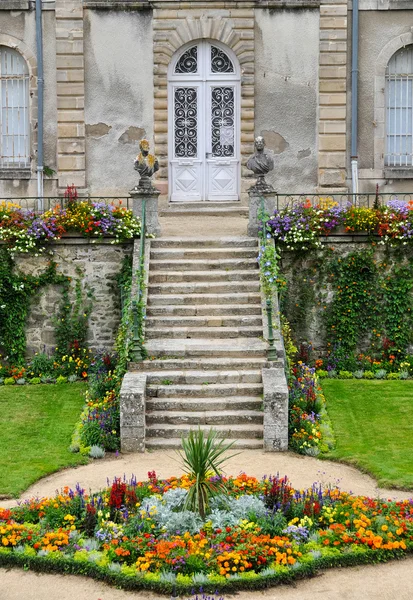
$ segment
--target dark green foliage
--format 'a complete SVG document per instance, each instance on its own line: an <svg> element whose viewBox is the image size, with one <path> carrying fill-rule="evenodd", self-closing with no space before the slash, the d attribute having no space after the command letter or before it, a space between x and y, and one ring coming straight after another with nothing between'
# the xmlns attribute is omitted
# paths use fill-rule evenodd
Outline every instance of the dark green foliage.
<svg viewBox="0 0 413 600"><path fill-rule="evenodd" d="M25 275L16 273L13 260L4 248L0 248L0 344L10 363L17 366L25 363L26 338L25 333L26 322L31 300L38 292L41 287L52 284L68 286L68 278L56 273L56 263L50 261L45 271L40 276Z"/></svg>
<svg viewBox="0 0 413 600"><path fill-rule="evenodd" d="M413 322L413 263L411 259L411 250L387 249L383 258L374 246L344 255L330 248L308 252L304 260L295 252L288 255L292 265L288 270L288 287L281 295L281 309L290 323L295 339L299 342L311 340L313 319L318 317L322 344L328 351L330 368L354 372L359 369L368 369L370 364L360 364L358 353L368 353L388 371L393 370L404 358L412 340Z"/></svg>
<svg viewBox="0 0 413 600"><path fill-rule="evenodd" d="M77 273L78 277L75 282L75 299L72 301L69 294L70 290L69 277L67 280L69 285L64 285L62 289L62 297L58 316L55 322L55 332L57 348L56 353L57 357L59 358L68 354L77 355L81 349L86 347L86 342L88 327L88 322L92 307L92 302L93 296L91 290L86 290L86 299L85 293L82 287L82 274L78 269Z"/></svg>

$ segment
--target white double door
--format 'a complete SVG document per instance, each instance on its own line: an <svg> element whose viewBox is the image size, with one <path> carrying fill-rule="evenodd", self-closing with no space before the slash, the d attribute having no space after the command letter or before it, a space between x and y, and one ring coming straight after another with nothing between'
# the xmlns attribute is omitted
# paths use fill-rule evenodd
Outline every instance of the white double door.
<svg viewBox="0 0 413 600"><path fill-rule="evenodd" d="M169 158L170 201L230 201L239 199L240 162L239 157L239 83L234 60L222 48L213 42L202 41L182 52L173 64L174 71L169 81L169 124Z"/></svg>

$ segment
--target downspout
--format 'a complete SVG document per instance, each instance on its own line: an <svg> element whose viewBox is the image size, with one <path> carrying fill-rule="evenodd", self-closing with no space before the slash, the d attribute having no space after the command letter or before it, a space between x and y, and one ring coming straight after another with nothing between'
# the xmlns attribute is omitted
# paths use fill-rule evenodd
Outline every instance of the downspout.
<svg viewBox="0 0 413 600"><path fill-rule="evenodd" d="M352 194L358 194L358 107L358 68L359 16L359 0L353 0L352 7L352 60L351 83L351 162L352 184ZM353 205L356 201L357 197L353 195Z"/></svg>
<svg viewBox="0 0 413 600"><path fill-rule="evenodd" d="M43 39L42 16L42 0L36 0L35 8L36 12L36 32L37 54L38 89L38 126L37 181L38 209L43 211L43 184L44 168L43 145L44 113L44 79L43 56Z"/></svg>

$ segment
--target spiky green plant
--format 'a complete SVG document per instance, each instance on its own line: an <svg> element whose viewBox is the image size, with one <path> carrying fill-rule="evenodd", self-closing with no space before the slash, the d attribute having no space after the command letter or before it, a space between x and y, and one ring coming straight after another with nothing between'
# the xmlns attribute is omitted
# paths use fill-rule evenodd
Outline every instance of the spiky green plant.
<svg viewBox="0 0 413 600"><path fill-rule="evenodd" d="M238 454L224 455L236 442L225 443L223 439L219 437L218 432L211 428L206 436L199 426L197 431L190 430L188 437L182 437L181 441L182 447L182 453L180 453L183 469L189 476L195 480L193 484L189 489L185 504L185 509L198 512L203 520L208 510L211 497L218 493L225 493L225 487L221 479L222 465L230 458Z"/></svg>

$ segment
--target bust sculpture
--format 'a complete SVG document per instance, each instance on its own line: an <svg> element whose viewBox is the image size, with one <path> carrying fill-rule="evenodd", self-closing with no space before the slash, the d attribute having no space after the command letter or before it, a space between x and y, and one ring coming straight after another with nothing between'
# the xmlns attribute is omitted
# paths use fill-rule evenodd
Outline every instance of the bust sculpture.
<svg viewBox="0 0 413 600"><path fill-rule="evenodd" d="M138 187L141 188L151 189L152 185L151 178L155 172L159 171L159 165L158 160L155 155L149 153L149 143L147 139L142 139L139 144L140 152L134 162L134 168L138 171L140 178Z"/></svg>
<svg viewBox="0 0 413 600"><path fill-rule="evenodd" d="M249 158L246 166L256 175L257 179L255 186L251 188L261 193L269 192L274 192L274 188L265 181L265 177L274 167L274 162L271 156L264 152L265 144L265 139L261 136L256 137L254 144L255 150L254 155Z"/></svg>

